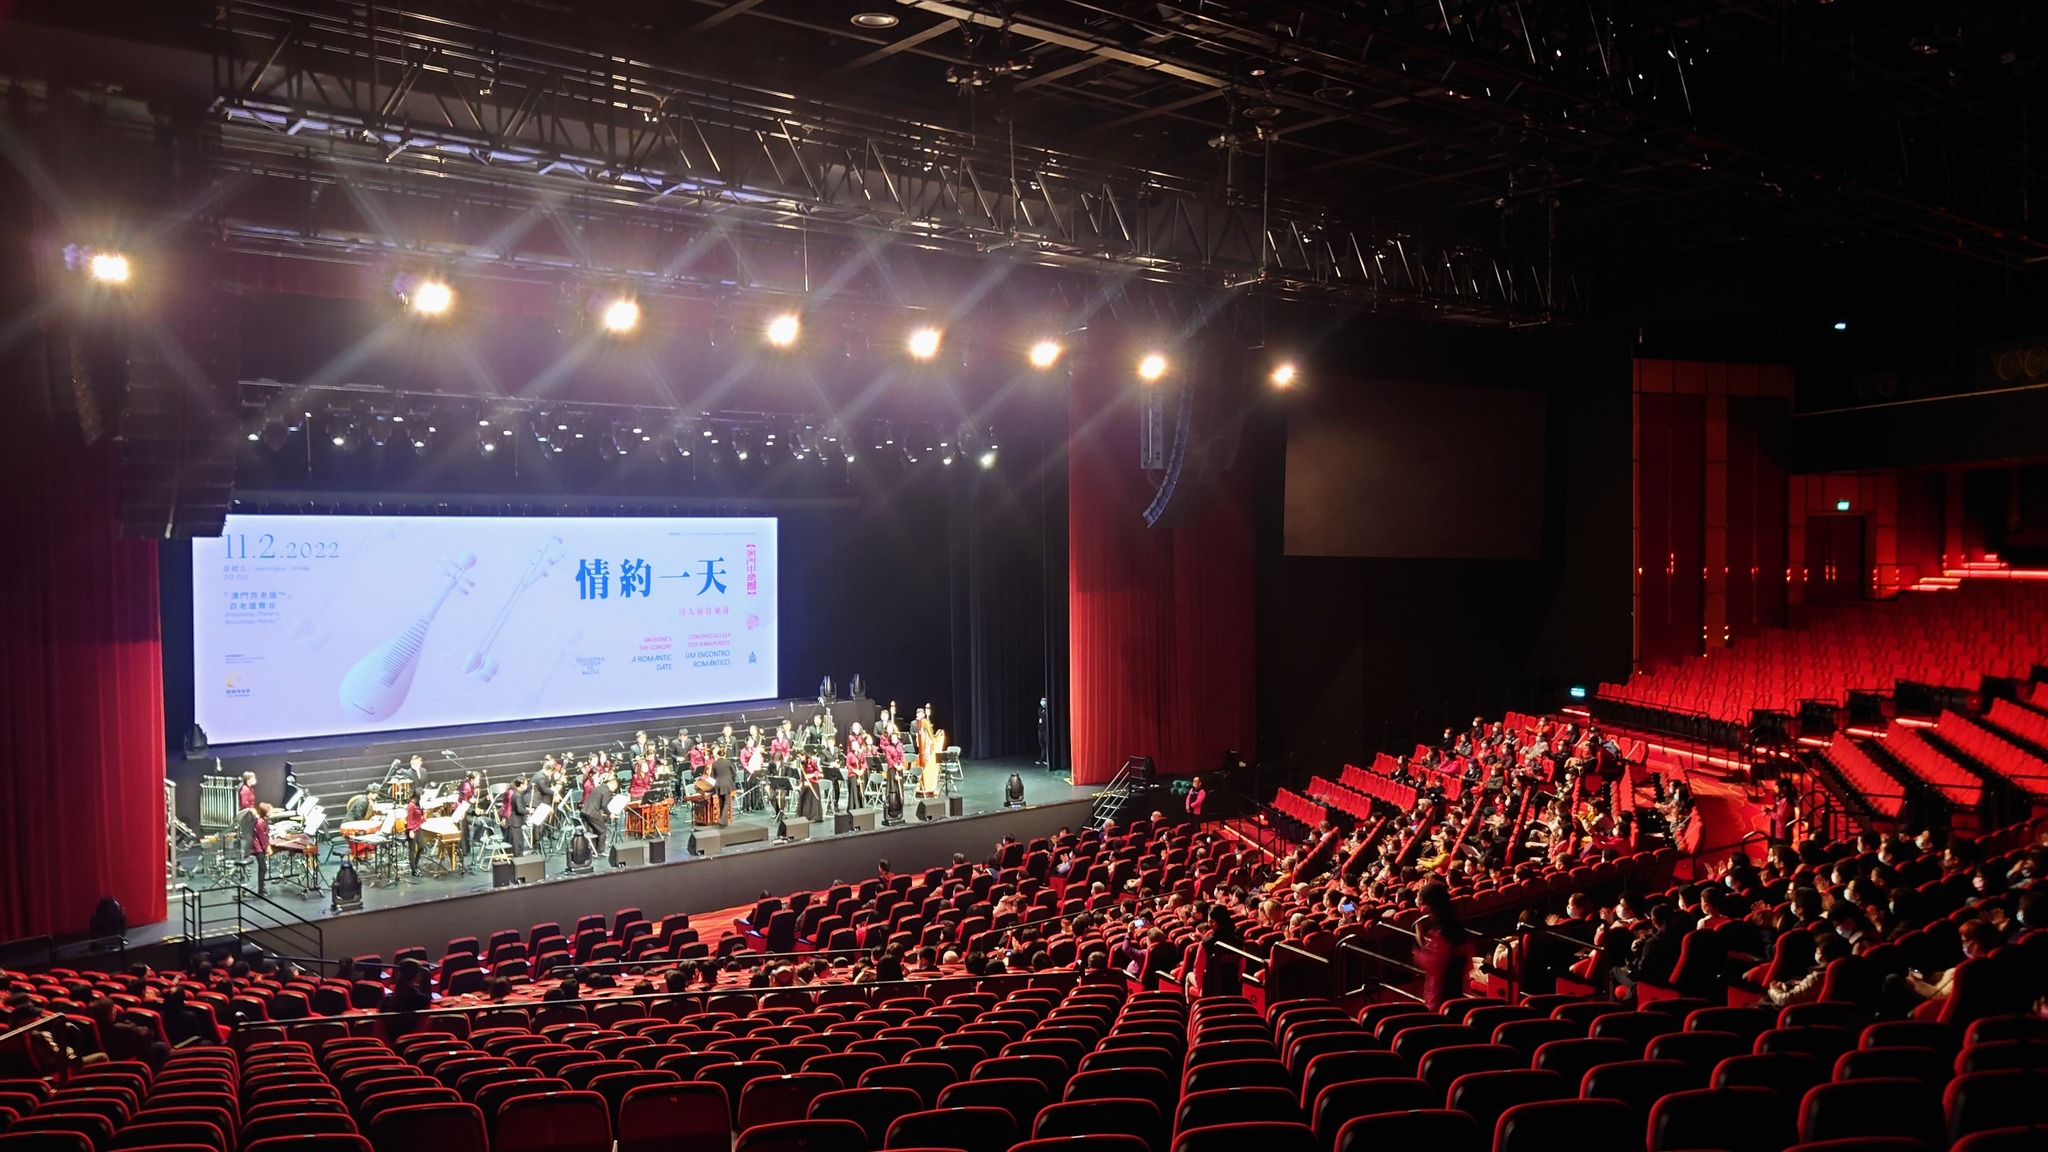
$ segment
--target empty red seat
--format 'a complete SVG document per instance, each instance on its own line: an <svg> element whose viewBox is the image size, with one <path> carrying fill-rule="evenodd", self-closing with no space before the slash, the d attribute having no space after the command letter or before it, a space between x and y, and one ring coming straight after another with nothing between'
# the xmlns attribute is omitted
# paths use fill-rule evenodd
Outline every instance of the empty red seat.
<svg viewBox="0 0 2048 1152"><path fill-rule="evenodd" d="M1157 1106L1148 1100L1136 1098L1104 1098L1051 1104L1041 1110L1033 1121L1032 1136L1036 1139L1070 1138L1095 1134L1113 1134L1140 1140L1149 1149L1163 1148L1167 1142L1166 1123Z"/></svg>
<svg viewBox="0 0 2048 1152"><path fill-rule="evenodd" d="M887 1149L922 1147L959 1149L963 1152L1004 1152L1019 1139L1019 1132L1008 1112L993 1107L961 1107L920 1111L901 1116L891 1124L883 1145Z"/></svg>
<svg viewBox="0 0 2048 1152"><path fill-rule="evenodd" d="M617 1133L617 1152L671 1152L675 1147L726 1147L732 1138L731 1115L723 1087L710 1082L682 1082L673 1084L638 1087L627 1091L621 1107Z"/></svg>
<svg viewBox="0 0 2048 1152"><path fill-rule="evenodd" d="M1247 1148L1293 1149L1310 1147L1314 1135L1307 1125L1296 1122L1259 1120L1225 1124L1191 1129L1177 1134L1171 1146L1172 1152L1242 1152Z"/></svg>
<svg viewBox="0 0 2048 1152"><path fill-rule="evenodd" d="M491 1152L611 1152L612 1134L608 1105L602 1095L585 1089L513 1097L505 1102L491 1126Z"/></svg>
<svg viewBox="0 0 2048 1152"><path fill-rule="evenodd" d="M744 1129L733 1146L733 1152L869 1152L870 1145L863 1130L851 1121L824 1119L812 1120L806 1119L762 1124Z"/></svg>
<svg viewBox="0 0 2048 1152"><path fill-rule="evenodd" d="M1636 1114L1625 1105L1612 1100L1560 1099L1514 1105L1501 1114L1494 1127L1492 1152L1553 1152L1557 1149L1570 1148L1577 1152L1642 1152L1643 1127Z"/></svg>
<svg viewBox="0 0 2048 1152"><path fill-rule="evenodd" d="M1782 1152L1797 1141L1792 1111L1776 1093L1760 1088L1710 1088L1677 1092L1662 1096L1650 1107L1647 1152L1677 1152L1694 1149L1712 1149L1724 1152Z"/></svg>
<svg viewBox="0 0 2048 1152"><path fill-rule="evenodd" d="M1427 1149L1431 1152L1486 1152L1490 1145L1470 1116L1461 1112L1439 1109L1423 1109L1361 1116L1348 1121L1338 1130L1334 1152L1383 1152L1387 1149Z"/></svg>
<svg viewBox="0 0 2048 1152"><path fill-rule="evenodd" d="M806 1119L848 1120L860 1126L871 1148L880 1148L885 1140L889 1125L899 1116L923 1109L926 1105L914 1090L904 1087L869 1086L825 1092L812 1099Z"/></svg>
<svg viewBox="0 0 2048 1152"><path fill-rule="evenodd" d="M1944 1119L1940 1100L1934 1089L1921 1081L1902 1078L1873 1078L1817 1085L1805 1094L1799 1113L1799 1139L1808 1142L1857 1137L1905 1136L1933 1147L1944 1142Z"/></svg>

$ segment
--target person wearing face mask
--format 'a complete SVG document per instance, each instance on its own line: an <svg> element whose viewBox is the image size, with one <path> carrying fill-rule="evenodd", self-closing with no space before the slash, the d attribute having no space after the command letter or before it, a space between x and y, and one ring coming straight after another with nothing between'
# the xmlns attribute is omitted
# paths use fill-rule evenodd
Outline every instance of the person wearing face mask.
<svg viewBox="0 0 2048 1152"><path fill-rule="evenodd" d="M1944 971L1927 975L1916 971L1887 980L1887 997L1910 1007L1915 1003L1944 1000L1953 992L1957 972L1962 967L1959 963ZM1966 961L1989 956L1998 946L2000 941L1997 930L1985 920L1973 919L1963 923L1958 930L1962 961Z"/></svg>

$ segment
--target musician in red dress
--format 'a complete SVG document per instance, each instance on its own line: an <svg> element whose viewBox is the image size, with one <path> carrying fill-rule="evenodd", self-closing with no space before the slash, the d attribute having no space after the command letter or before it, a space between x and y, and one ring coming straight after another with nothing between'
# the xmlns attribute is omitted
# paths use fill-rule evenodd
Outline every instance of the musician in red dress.
<svg viewBox="0 0 2048 1152"><path fill-rule="evenodd" d="M628 785L628 795L632 801L639 802L653 785L655 776L655 757L650 753L635 760L632 777Z"/></svg>
<svg viewBox="0 0 2048 1152"><path fill-rule="evenodd" d="M255 788L257 778L253 771L245 771L242 776L237 795L237 810L253 809L257 804Z"/></svg>
<svg viewBox="0 0 2048 1152"><path fill-rule="evenodd" d="M419 859L424 845L425 834L422 826L424 819L424 813L417 791L408 800L406 814L406 836L409 843L409 871L412 876L417 876Z"/></svg>
<svg viewBox="0 0 2048 1152"><path fill-rule="evenodd" d="M272 809L268 803L260 803L242 810L240 821L243 838L255 863L257 878L257 895L264 895L267 881L268 858L271 850L269 820Z"/></svg>

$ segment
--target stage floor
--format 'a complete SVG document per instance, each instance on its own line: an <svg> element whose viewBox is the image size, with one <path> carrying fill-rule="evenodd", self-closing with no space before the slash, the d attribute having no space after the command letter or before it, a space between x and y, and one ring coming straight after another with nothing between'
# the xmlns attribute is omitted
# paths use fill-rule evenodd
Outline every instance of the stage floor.
<svg viewBox="0 0 2048 1152"><path fill-rule="evenodd" d="M402 854L392 882L375 881L373 869L363 869L363 906L360 912L332 913L327 885L331 884L335 865L322 853L322 890L312 893L288 879L274 856L266 893L275 903L306 920L319 921L493 892L490 864L480 854L474 872L446 874L423 853L418 877L407 875ZM1027 760L1014 758L964 763L959 794L963 799L963 818L1002 812L1005 788L1012 771L1023 777L1026 803L1034 808L1085 800L1099 789L1074 786ZM876 859L890 858L892 833L918 827L915 798L906 797L906 824L833 838L829 815L822 831L816 829L809 843L859 838ZM734 826L766 827L772 835L756 842L724 848L718 858L742 856L782 846L773 841L774 811L739 811L734 814ZM231 879L207 868L196 850L180 857L181 883L196 889L230 886ZM174 937L183 932L174 895L171 921L131 928L127 934L131 948ZM560 850L548 857L546 887L614 873L604 855L595 860L592 873L571 876L566 873ZM692 831L686 814L672 823L667 841L669 862L685 861ZM920 868L945 861L903 858L891 862L901 868ZM1069 826L1086 822L1087 808L1077 808ZM254 885L252 873L244 881Z"/></svg>

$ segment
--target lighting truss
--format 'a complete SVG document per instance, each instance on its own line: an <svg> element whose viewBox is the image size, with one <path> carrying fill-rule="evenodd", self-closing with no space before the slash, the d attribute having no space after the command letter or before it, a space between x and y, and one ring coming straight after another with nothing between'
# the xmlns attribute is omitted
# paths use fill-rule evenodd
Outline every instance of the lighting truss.
<svg viewBox="0 0 2048 1152"><path fill-rule="evenodd" d="M728 229L792 229L940 252L1007 254L1015 263L1207 289L1235 287L1277 296L1362 304L1478 323L1534 322L1579 314L1586 305L1576 280L1539 262L1511 265L1465 237L1430 237L1298 203L1223 195L1203 182L1040 148L1008 151L945 128L809 104L611 54L551 45L394 7L301 0L294 3L229 3L216 9L215 106L224 126L218 165L230 171L319 182L344 171L358 187L417 193L422 175L437 177L436 196L451 197L465 182L576 196L580 206L646 208ZM244 246L317 246L320 233L230 214L224 230Z"/></svg>

